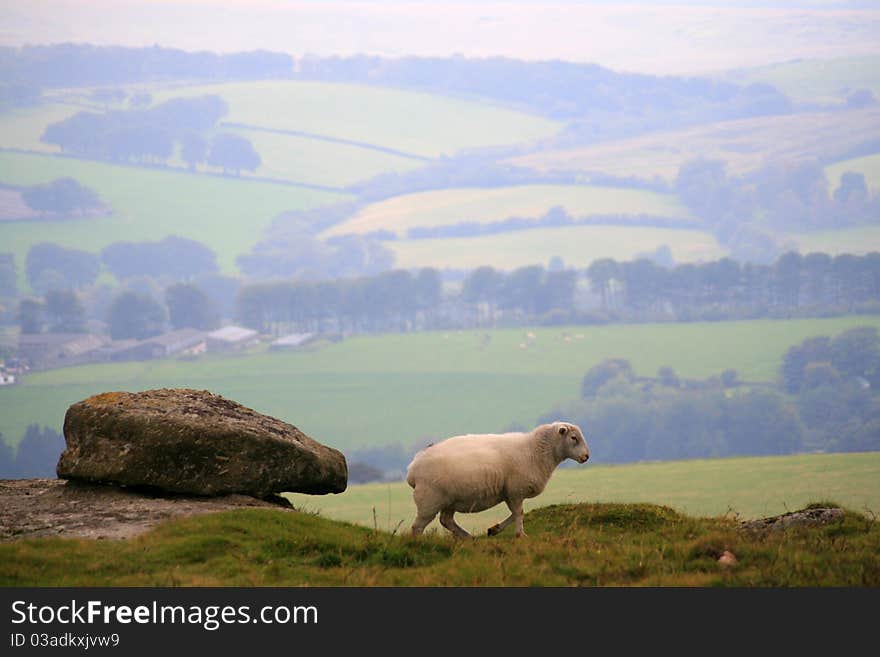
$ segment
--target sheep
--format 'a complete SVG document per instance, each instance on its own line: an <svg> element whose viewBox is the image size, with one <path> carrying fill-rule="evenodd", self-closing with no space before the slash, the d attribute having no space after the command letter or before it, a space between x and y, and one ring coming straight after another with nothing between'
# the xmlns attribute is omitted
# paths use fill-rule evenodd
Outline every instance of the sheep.
<svg viewBox="0 0 880 657"><path fill-rule="evenodd" d="M460 538L469 537L469 533L454 521L455 512L480 512L505 501L511 513L509 517L488 529L488 536L495 536L514 521L516 537L526 536L523 527L523 499L535 497L542 492L556 467L568 457L583 464L589 459L589 450L579 426L565 422L540 425L529 433L475 434L455 436L430 446L416 454L407 470L407 483L412 487L417 516L412 527L412 535L420 535L439 512L441 525Z"/></svg>

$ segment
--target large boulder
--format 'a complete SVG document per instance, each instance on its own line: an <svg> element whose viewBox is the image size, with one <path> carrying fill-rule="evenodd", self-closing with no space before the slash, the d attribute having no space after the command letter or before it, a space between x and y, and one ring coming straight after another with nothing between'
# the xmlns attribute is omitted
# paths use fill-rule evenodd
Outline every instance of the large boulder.
<svg viewBox="0 0 880 657"><path fill-rule="evenodd" d="M169 492L213 496L238 493L261 497L284 491L318 494L343 492L347 484L347 466L343 454L316 441L291 425L209 392L184 389L158 389L138 393L110 392L90 397L71 406L65 415L64 434L67 445L58 462L57 473L59 478L151 488Z"/></svg>

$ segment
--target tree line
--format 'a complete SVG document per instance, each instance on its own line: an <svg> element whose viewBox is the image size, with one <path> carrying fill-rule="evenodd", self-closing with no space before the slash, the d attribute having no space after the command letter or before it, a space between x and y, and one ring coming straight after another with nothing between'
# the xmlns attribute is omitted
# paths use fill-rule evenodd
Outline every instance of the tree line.
<svg viewBox="0 0 880 657"><path fill-rule="evenodd" d="M0 79L14 83L40 87L69 87L111 85L170 80L206 80L263 79L289 76L293 69L293 57L283 53L260 51L220 54L208 52L191 52L158 46L139 48L68 43L64 44L0 48Z"/></svg>
<svg viewBox="0 0 880 657"><path fill-rule="evenodd" d="M204 163L238 174L241 170L255 171L261 164L261 159L250 141L236 134L220 132L209 139L207 134L228 111L228 106L218 95L208 95L194 98L175 98L146 109L116 110L99 113L84 111L47 126L40 141L58 146L62 152L87 157L126 163L157 164L165 163L175 153L175 144L179 145L180 158L192 169Z"/></svg>
<svg viewBox="0 0 880 657"><path fill-rule="evenodd" d="M65 442L62 436L48 427L41 427L37 424L29 424L17 448L13 449L0 433L0 479L47 478L56 478L56 466L61 453L65 447Z"/></svg>

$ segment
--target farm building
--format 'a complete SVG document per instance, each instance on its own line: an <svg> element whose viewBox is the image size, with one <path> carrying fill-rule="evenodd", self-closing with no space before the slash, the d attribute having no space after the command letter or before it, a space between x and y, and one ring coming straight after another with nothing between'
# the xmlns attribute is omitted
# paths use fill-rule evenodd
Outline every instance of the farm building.
<svg viewBox="0 0 880 657"><path fill-rule="evenodd" d="M295 333L283 336L273 341L270 345L270 350L277 351L292 350L300 348L312 341L315 337L315 333Z"/></svg>
<svg viewBox="0 0 880 657"><path fill-rule="evenodd" d="M184 328L142 340L125 340L115 341L95 352L95 360L115 362L119 361L148 360L164 358L180 354L190 354L203 353L206 348L206 340L205 333L196 329Z"/></svg>
<svg viewBox="0 0 880 657"><path fill-rule="evenodd" d="M258 332L247 328L235 326L227 326L207 334L206 339L207 351L233 351L243 349L257 343L259 339Z"/></svg>
<svg viewBox="0 0 880 657"><path fill-rule="evenodd" d="M91 353L107 343L108 339L102 336L84 333L49 333L45 334L23 334L19 336L18 347L18 357L22 360L27 362L32 369L47 369L85 363L91 360Z"/></svg>

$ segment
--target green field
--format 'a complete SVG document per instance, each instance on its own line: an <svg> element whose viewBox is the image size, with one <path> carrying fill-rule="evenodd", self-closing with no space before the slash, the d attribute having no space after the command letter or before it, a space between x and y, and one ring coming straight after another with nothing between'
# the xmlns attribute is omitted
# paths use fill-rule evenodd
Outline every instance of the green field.
<svg viewBox="0 0 880 657"><path fill-rule="evenodd" d="M411 227L430 227L469 222L483 223L503 220L512 217L539 217L555 206L561 206L572 216L611 214L623 215L646 214L691 220L690 212L672 195L636 189L574 185L522 185L500 188L459 188L423 192L399 196L368 206L349 219L325 232L326 236L354 233L360 234L380 230L392 231L402 238Z"/></svg>
<svg viewBox="0 0 880 657"><path fill-rule="evenodd" d="M786 349L813 335L833 335L857 325L880 326L880 317L857 316L827 319L535 328L532 346L522 349L528 329L491 330L488 343L484 338L487 331L436 332L357 337L310 351L289 353L263 352L248 355L210 356L194 362L170 360L83 366L30 374L21 385L0 389L0 431L10 443L17 444L29 422L38 422L60 430L67 406L90 395L111 390L137 390L162 387L189 387L210 390L292 423L320 441L346 451L387 444L410 445L459 433L503 430L514 422L528 427L558 402L578 396L583 373L606 357L630 358L637 375L653 376L661 366L670 365L683 377L704 378L734 367L745 381L773 381Z"/></svg>
<svg viewBox="0 0 880 657"><path fill-rule="evenodd" d="M403 173L423 165L422 161L366 148L295 136L252 130L236 129L231 131L250 140L261 157L263 163L252 175L263 177L330 186L345 186L387 172Z"/></svg>
<svg viewBox="0 0 880 657"><path fill-rule="evenodd" d="M488 264L498 269L509 270L528 265L546 265L555 256L561 257L566 266L584 268L598 258L613 258L620 261L626 261L664 245L669 246L676 263L716 260L725 256L727 252L710 232L699 230L632 226L582 225L514 231L478 237L444 238L390 241L385 244L395 254L397 267L427 267L469 269Z"/></svg>
<svg viewBox="0 0 880 657"><path fill-rule="evenodd" d="M739 84L769 83L797 102L832 104L841 103L853 92L860 89L871 89L876 95L880 95L880 56L864 56L862 57L843 57L828 59L808 59L787 62L733 72L725 77Z"/></svg>
<svg viewBox="0 0 880 657"><path fill-rule="evenodd" d="M815 231L803 233L789 233L785 237L792 241L800 253L821 252L836 255L845 253L857 255L862 255L874 251L880 251L880 226L860 226L857 227L823 231Z"/></svg>
<svg viewBox="0 0 880 657"><path fill-rule="evenodd" d="M230 108L226 121L259 127L304 132L378 145L426 157L450 155L462 149L533 141L551 136L562 127L562 123L511 110L429 94L352 84L276 80L174 88L153 93L155 103L174 97L217 94L226 100Z"/></svg>
<svg viewBox="0 0 880 657"><path fill-rule="evenodd" d="M42 151L55 153L61 150L56 146L41 142L40 139L47 125L66 119L84 108L58 103L45 103L31 107L15 109L0 113L0 147Z"/></svg>
<svg viewBox="0 0 880 657"><path fill-rule="evenodd" d="M0 241L3 251L13 251L21 273L27 251L32 244L45 241L94 252L115 241L158 240L168 235L177 235L201 241L217 252L219 265L225 273L236 272L235 258L248 250L262 238L262 232L272 218L281 212L309 207L346 198L341 195L289 186L268 184L252 181L141 168L32 154L0 153L0 182L18 185L42 183L59 177L70 176L94 190L113 210L112 215L72 221L10 222L0 224Z"/></svg>
<svg viewBox="0 0 880 657"><path fill-rule="evenodd" d="M844 173L849 171L863 174L867 185L873 194L877 194L880 190L880 154L872 155L841 161L825 167L825 171L830 183L832 191L839 187L841 177Z"/></svg>
<svg viewBox="0 0 880 657"><path fill-rule="evenodd" d="M807 454L790 456L750 457L613 465L585 465L558 469L541 495L525 502L526 511L553 504L598 503L657 503L692 516L717 516L733 513L747 520L785 513L819 500L831 499L853 510L880 514L880 451L856 454ZM350 486L343 494L322 496L288 494L296 508L319 513L324 517L372 527L375 523L381 530L392 531L399 526L408 531L414 518L415 508L410 487L403 481ZM457 522L474 535L484 534L487 527L510 514L503 504L481 513L456 515ZM435 518L432 526L443 532Z"/></svg>

